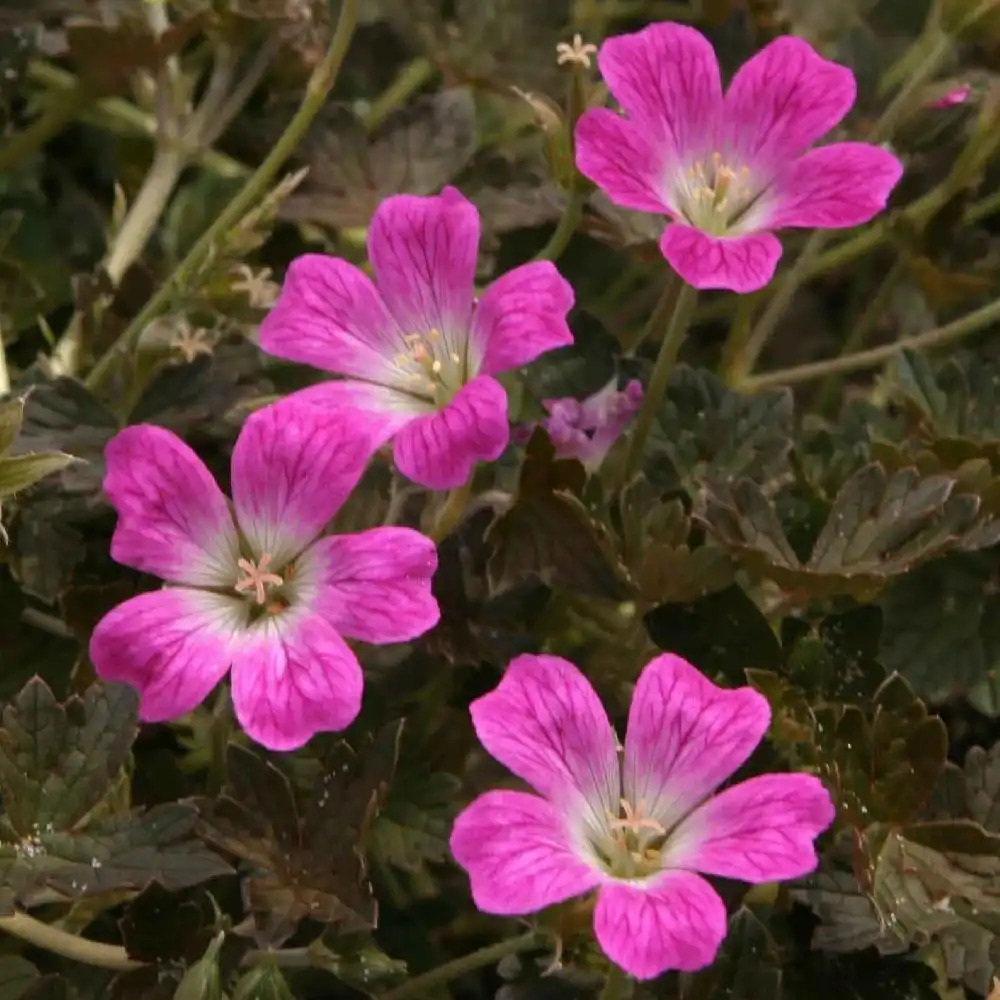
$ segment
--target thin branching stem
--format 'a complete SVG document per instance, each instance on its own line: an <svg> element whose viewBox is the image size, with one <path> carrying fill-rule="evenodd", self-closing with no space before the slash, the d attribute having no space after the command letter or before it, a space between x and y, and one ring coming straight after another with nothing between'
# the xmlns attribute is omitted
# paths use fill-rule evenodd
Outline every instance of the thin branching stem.
<svg viewBox="0 0 1000 1000"><path fill-rule="evenodd" d="M259 203L323 106L336 79L354 33L358 18L359 0L344 0L330 46L308 81L303 101L270 152L208 229L202 235L107 352L98 360L85 381L92 390L99 389L113 370L117 360L133 349L143 329L165 309L178 288L184 287L203 265L217 246L240 220Z"/></svg>

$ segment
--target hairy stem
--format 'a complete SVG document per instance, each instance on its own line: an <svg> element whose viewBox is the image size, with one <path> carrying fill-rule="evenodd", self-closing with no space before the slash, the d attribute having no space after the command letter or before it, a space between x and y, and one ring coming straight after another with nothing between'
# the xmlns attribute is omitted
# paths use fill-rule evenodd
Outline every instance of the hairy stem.
<svg viewBox="0 0 1000 1000"><path fill-rule="evenodd" d="M742 392L754 392L773 387L802 383L818 378L849 373L876 367L890 360L900 351L939 348L982 330L990 325L1000 323L1000 298L952 322L918 335L901 338L895 342L843 357L793 367L746 378L736 386Z"/></svg>
<svg viewBox="0 0 1000 1000"><path fill-rule="evenodd" d="M460 958L443 964L425 973L419 975L381 995L380 1000L408 1000L425 996L436 987L449 982L467 973L498 962L507 956L532 949L543 943L543 936L534 931L478 950Z"/></svg>
<svg viewBox="0 0 1000 1000"><path fill-rule="evenodd" d="M81 963L112 970L125 971L140 968L144 963L131 959L123 947L92 941L67 932L59 928L42 922L21 911L17 911L13 915L0 917L0 929L27 942L32 945Z"/></svg>
<svg viewBox="0 0 1000 1000"><path fill-rule="evenodd" d="M308 82L302 103L271 151L208 229L203 234L107 352L99 359L85 381L91 390L100 388L112 371L118 357L131 351L144 328L166 308L175 290L188 282L204 264L217 244L265 195L268 188L298 144L324 103L335 82L354 33L358 17L359 0L343 0L337 26L323 60L315 68Z"/></svg>
<svg viewBox="0 0 1000 1000"><path fill-rule="evenodd" d="M629 442L625 465L625 482L638 470L645 443L666 390L670 373L687 333L697 299L697 290L684 283L680 289L644 396L635 427Z"/></svg>

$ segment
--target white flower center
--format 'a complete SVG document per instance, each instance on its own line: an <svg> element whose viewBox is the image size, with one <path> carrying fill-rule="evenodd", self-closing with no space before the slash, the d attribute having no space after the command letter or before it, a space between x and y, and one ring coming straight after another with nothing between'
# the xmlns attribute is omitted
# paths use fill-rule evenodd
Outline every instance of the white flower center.
<svg viewBox="0 0 1000 1000"><path fill-rule="evenodd" d="M394 359L398 375L407 391L430 400L441 407L450 401L467 380L467 368L465 356L437 329L433 328L426 333L410 333L403 336L404 349Z"/></svg>
<svg viewBox="0 0 1000 1000"><path fill-rule="evenodd" d="M634 805L622 797L618 814L609 813L603 835L592 839L592 846L603 866L609 874L622 879L643 879L661 870L660 854L668 831L659 820L647 814L644 801L640 800Z"/></svg>
<svg viewBox="0 0 1000 1000"><path fill-rule="evenodd" d="M672 191L675 207L692 226L712 235L718 236L745 230L747 215L761 196L762 190L755 184L749 167L745 165L734 165L726 161L720 152L713 152L710 157L696 162L676 178Z"/></svg>

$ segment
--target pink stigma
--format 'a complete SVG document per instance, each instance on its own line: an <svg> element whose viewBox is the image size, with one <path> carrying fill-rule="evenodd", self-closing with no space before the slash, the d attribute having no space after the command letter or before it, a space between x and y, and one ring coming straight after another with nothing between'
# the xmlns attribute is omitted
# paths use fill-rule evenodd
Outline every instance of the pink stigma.
<svg viewBox="0 0 1000 1000"><path fill-rule="evenodd" d="M256 564L250 560L242 558L238 559L237 566L247 575L236 582L235 589L239 592L254 589L256 603L263 605L266 601L266 585L272 585L279 586L284 583L283 577L275 573L268 573L266 570L271 558L268 553L263 553Z"/></svg>

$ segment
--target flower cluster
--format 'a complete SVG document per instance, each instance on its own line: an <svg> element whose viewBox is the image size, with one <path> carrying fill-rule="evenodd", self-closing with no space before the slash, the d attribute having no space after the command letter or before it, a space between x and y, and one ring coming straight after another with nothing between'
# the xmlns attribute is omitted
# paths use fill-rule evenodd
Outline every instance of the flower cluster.
<svg viewBox="0 0 1000 1000"><path fill-rule="evenodd" d="M382 644L412 641L436 625L440 613L430 586L438 561L434 541L407 527L382 527L354 534L329 534L326 529L378 449L391 441L394 464L403 475L435 491L468 485L476 463L496 461L511 441L507 397L498 377L574 341L567 320L574 290L550 262L536 261L515 268L475 293L480 221L474 205L450 187L437 197L395 196L382 201L371 222L367 251L374 279L343 259L311 253L295 260L259 333L263 350L337 375L248 417L232 452L230 502L194 451L168 430L143 424L122 430L107 447L106 493L118 514L112 557L166 583L115 608L95 627L89 653L100 676L136 687L144 721L174 720L200 705L229 672L236 719L251 738L276 751L298 748L318 732L343 730L358 715L363 695L362 668L348 640ZM751 689L722 690L677 656L661 655L648 664L635 689L623 748L591 685L571 663L553 656L529 655L513 660L497 688L471 705L475 730L486 749L535 791L490 790L458 817L450 842L454 858L468 871L476 905L490 914L524 914L596 890L595 934L610 959L639 979L711 963L726 930L726 908L704 875L759 882L798 877L816 866L813 841L833 820L834 806L819 779L803 774L766 774L717 792L762 740L771 719L766 701ZM857 226L882 209L901 174L900 162L887 150L856 141L809 148L839 123L856 99L853 75L795 38L778 38L746 63L723 92L717 58L705 38L687 26L660 24L606 41L597 55L600 71L622 110L586 110L576 126L577 167L622 206L668 217L660 249L690 286L749 292L770 281L781 253L773 228ZM545 399L545 428L559 456L577 458L594 471L643 403L642 385L614 380L587 399ZM577 38L559 60L588 69L592 48Z"/></svg>

